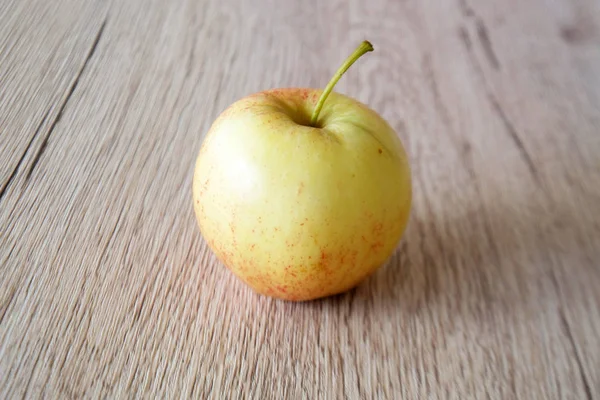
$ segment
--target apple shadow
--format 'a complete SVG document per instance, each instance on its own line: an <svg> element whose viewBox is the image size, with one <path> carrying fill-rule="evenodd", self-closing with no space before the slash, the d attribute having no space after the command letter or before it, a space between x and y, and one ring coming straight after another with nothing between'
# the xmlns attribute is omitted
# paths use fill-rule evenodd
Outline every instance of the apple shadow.
<svg viewBox="0 0 600 400"><path fill-rule="evenodd" d="M566 247L577 245L563 241L565 230L577 231L582 226L577 224L577 206L563 193L564 201L548 202L541 186L533 190L527 189L504 198L514 198L510 202L489 196L486 203L483 199L462 205L462 211L448 206L435 213L425 200L414 204L407 231L393 256L374 274L351 291L321 301L333 305L348 302L352 304L352 312L371 311L375 309L384 313L398 313L417 314L426 309L434 311L444 308L454 314L483 315L500 306L504 311L513 310L533 300L540 291L540 282L551 284L553 266L548 249L572 254L580 250Z"/></svg>

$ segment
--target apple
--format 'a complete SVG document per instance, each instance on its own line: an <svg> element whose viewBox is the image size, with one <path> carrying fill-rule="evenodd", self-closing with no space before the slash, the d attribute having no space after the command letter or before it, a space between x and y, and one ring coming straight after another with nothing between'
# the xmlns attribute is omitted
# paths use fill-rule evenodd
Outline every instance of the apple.
<svg viewBox="0 0 600 400"><path fill-rule="evenodd" d="M234 274L258 293L286 300L304 301L341 293L356 286L386 262L400 241L409 219L412 192L409 163L403 145L390 125L374 111L354 99L331 91L340 77L359 57L374 49L366 40L342 65L325 89L291 88L268 90L240 99L226 109L213 123L200 148L193 177L193 194L195 215L201 232L211 250Z"/></svg>

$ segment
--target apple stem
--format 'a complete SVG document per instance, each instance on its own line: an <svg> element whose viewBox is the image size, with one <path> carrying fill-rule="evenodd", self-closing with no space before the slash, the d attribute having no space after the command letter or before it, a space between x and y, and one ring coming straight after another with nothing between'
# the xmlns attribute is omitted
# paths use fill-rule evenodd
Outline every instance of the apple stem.
<svg viewBox="0 0 600 400"><path fill-rule="evenodd" d="M311 126L316 126L317 121L321 110L327 98L336 84L344 73L349 69L351 65L363 55L374 50L372 44L368 41L363 41L349 57L343 63L329 82L322 93L312 114L311 121Z"/></svg>

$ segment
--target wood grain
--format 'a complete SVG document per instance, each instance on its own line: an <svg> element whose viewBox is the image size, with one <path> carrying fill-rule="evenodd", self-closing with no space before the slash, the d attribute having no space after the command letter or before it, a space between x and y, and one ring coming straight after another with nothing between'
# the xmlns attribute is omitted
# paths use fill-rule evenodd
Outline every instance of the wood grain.
<svg viewBox="0 0 600 400"><path fill-rule="evenodd" d="M316 2L225 0L43 2L30 0L0 3L0 365L0 398L305 398L600 399L600 110L600 7L592 0L477 1L342 1ZM335 90L351 95L380 112L397 131L410 153L415 186L413 212L407 233L394 256L375 275L349 293L315 302L290 304L256 295L234 278L211 254L196 227L191 200L191 174L199 146L212 121L230 102L256 91L281 86L323 86L343 58L365 37L377 48L349 71Z"/></svg>

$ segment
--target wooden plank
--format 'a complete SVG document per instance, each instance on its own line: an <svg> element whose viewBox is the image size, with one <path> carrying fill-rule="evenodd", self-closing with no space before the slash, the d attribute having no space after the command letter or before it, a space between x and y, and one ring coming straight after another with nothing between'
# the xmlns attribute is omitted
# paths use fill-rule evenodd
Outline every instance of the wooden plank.
<svg viewBox="0 0 600 400"><path fill-rule="evenodd" d="M3 2L0 12L0 159L0 199L4 196L20 170L25 176L32 167L24 160L30 152L29 164L34 164L37 156L45 147L47 132L59 115L85 65L101 27L107 8L102 2L83 2L65 1L59 2L23 1L19 2Z"/></svg>
<svg viewBox="0 0 600 400"><path fill-rule="evenodd" d="M391 98L403 104L386 116L406 121L406 134L416 161L417 189L412 224L407 239L409 265L422 257L430 274L423 287L436 297L429 326L440 323L441 316L448 315L455 321L467 317L495 332L484 336L479 330L470 340L491 343L485 346L468 345L468 339L453 347L463 352L459 358L454 351L435 346L434 355L426 363L425 371L431 371L433 365L444 365L445 372L464 369L457 361L487 360L469 365L469 379L459 380L452 373L446 387L462 396L481 398L486 390L492 398L548 398L583 397L599 386L593 367L597 351L585 356L585 366L579 365L563 315L565 308L577 309L556 300L560 291L553 274L563 274L556 260L568 267L575 264L582 270L576 277L571 274L570 281L586 287L587 298L579 314L588 313L590 321L573 320L574 328L588 333L577 342L600 348L589 332L597 330L598 318L597 244L567 240L565 229L590 233L597 230L599 172L592 162L599 152L597 129L598 103L589 103L581 108L586 118L574 118L559 111L586 93L586 80L568 88L564 79L578 79L569 67L570 50L556 33L554 39L548 31L561 29L540 16L541 5L478 4L478 9L463 2L439 7L431 2L415 8L398 5L398 14L407 15L402 24L394 20L382 30L380 26L391 7L356 6L353 13L360 37L367 35L396 49L397 80L405 84L401 87L383 84L373 89L369 104L393 104ZM442 337L427 333L418 347L431 351L431 343L447 343L446 324L441 324ZM483 314L456 311L454 298L463 306L471 304ZM518 40L544 37L545 51L536 50L537 41ZM562 54L565 59L559 64L549 62L550 54ZM545 82L538 82L539 65L546 67ZM396 24L405 28L395 36L387 34ZM418 236L431 247L417 248ZM568 253L555 254L561 241ZM588 202L575 206L585 194ZM361 85L376 86L370 78ZM401 47L396 46L398 36L403 38ZM441 379L433 372L435 385ZM495 376L495 385L487 377ZM581 279L591 280L585 286Z"/></svg>
<svg viewBox="0 0 600 400"><path fill-rule="evenodd" d="M27 154L0 206L0 397L187 397L318 398L592 398L600 396L600 379L594 368L600 361L600 278L598 272L600 220L600 100L597 7L587 2L456 2L336 1L306 6L296 2L141 1L116 2L92 24L77 8L60 8L60 19L87 29L72 33L83 50L69 82L55 99L43 130L48 139ZM397 130L411 154L415 184L414 210L407 234L394 257L376 274L352 292L316 302L292 304L257 296L231 276L209 251L196 228L191 201L191 172L203 136L218 113L239 97L266 88L286 86L322 86L347 53L365 37L377 48L349 71L336 88L376 108ZM6 91L11 102L0 102L0 113L11 127L22 123L7 107L29 86L17 82ZM24 82L36 78L37 65L22 72ZM18 153L19 145L3 146L1 155ZM6 42L18 31L13 21ZM32 2L9 5L24 10Z"/></svg>

